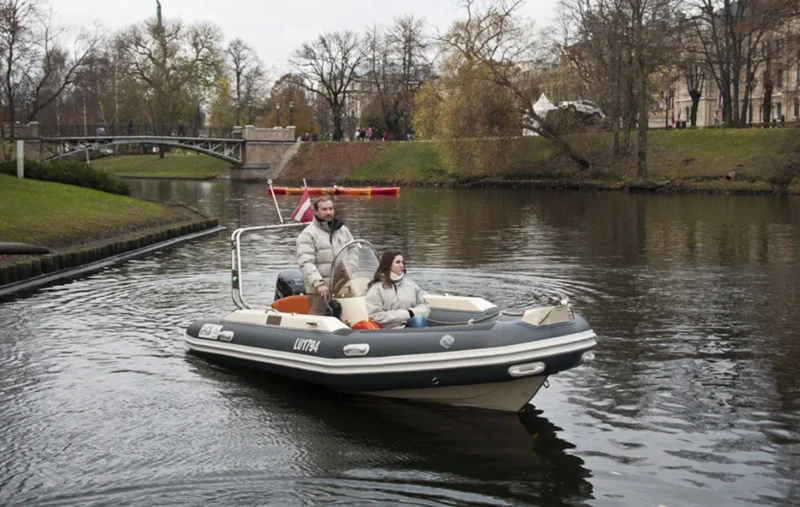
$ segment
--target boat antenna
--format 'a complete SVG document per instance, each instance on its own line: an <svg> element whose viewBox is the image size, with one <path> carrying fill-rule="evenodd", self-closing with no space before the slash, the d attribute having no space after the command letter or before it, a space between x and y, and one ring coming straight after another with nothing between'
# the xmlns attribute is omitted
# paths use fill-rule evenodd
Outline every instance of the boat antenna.
<svg viewBox="0 0 800 507"><path fill-rule="evenodd" d="M284 224L284 220L280 211L275 194L273 187L273 184L272 179L268 179L268 184L270 191L271 196L272 194L273 201L275 205L280 221L281 224Z"/></svg>

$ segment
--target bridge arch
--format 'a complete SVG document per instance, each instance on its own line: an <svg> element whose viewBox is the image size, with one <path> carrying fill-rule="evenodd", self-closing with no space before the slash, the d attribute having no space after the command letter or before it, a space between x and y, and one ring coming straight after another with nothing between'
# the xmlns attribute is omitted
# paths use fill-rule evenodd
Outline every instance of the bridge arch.
<svg viewBox="0 0 800 507"><path fill-rule="evenodd" d="M173 147L204 154L226 161L234 165L243 165L243 149L244 141L239 139L185 138L145 136L133 136L113 138L104 137L67 139L61 138L42 138L43 143L52 155L41 158L44 162L56 160L66 157L75 155L91 150L95 151L105 147L136 144L142 144ZM60 146L60 149L51 149L52 145Z"/></svg>

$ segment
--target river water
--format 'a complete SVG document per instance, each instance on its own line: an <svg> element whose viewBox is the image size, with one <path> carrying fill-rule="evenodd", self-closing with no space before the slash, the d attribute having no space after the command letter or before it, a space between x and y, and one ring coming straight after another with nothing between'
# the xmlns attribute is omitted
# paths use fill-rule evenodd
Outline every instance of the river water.
<svg viewBox="0 0 800 507"><path fill-rule="evenodd" d="M311 505L315 504L688 506L800 505L800 198L549 192L528 190L403 189L400 198L336 198L337 211L358 237L405 251L410 275L428 291L480 295L503 306L525 302L542 292L567 294L600 336L594 363L550 378L550 384L521 415L442 408L332 393L322 389L226 370L185 353L181 330L198 317L222 315L231 310L228 236L235 227L275 223L276 212L262 185L221 182L134 181L135 193L146 197L183 200L218 218L231 230L80 279L0 302L0 505ZM270 302L277 271L293 266L294 231L249 236L244 249L246 296L254 307ZM287 216L298 199L289 195L278 202Z"/></svg>

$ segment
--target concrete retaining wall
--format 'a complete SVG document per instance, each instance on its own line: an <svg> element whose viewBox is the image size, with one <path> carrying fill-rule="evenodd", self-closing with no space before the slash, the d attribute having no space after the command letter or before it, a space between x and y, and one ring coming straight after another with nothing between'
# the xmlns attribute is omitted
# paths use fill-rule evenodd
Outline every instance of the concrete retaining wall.
<svg viewBox="0 0 800 507"><path fill-rule="evenodd" d="M183 236L218 227L218 218L169 226L121 240L109 240L108 242L47 255L26 258L15 263L0 267L0 288L8 284L23 281L43 275L77 267Z"/></svg>

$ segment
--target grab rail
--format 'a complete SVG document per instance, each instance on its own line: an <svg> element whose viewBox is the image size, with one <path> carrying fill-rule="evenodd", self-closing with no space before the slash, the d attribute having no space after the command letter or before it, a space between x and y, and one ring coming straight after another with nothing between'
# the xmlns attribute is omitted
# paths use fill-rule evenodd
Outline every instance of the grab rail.
<svg viewBox="0 0 800 507"><path fill-rule="evenodd" d="M307 226L307 223L290 223L276 225L241 228L234 231L231 237L231 268L232 298L234 303L238 309L252 309L244 298L243 287L243 272L241 264L241 250L240 239L243 234L258 231L285 229L290 227Z"/></svg>

